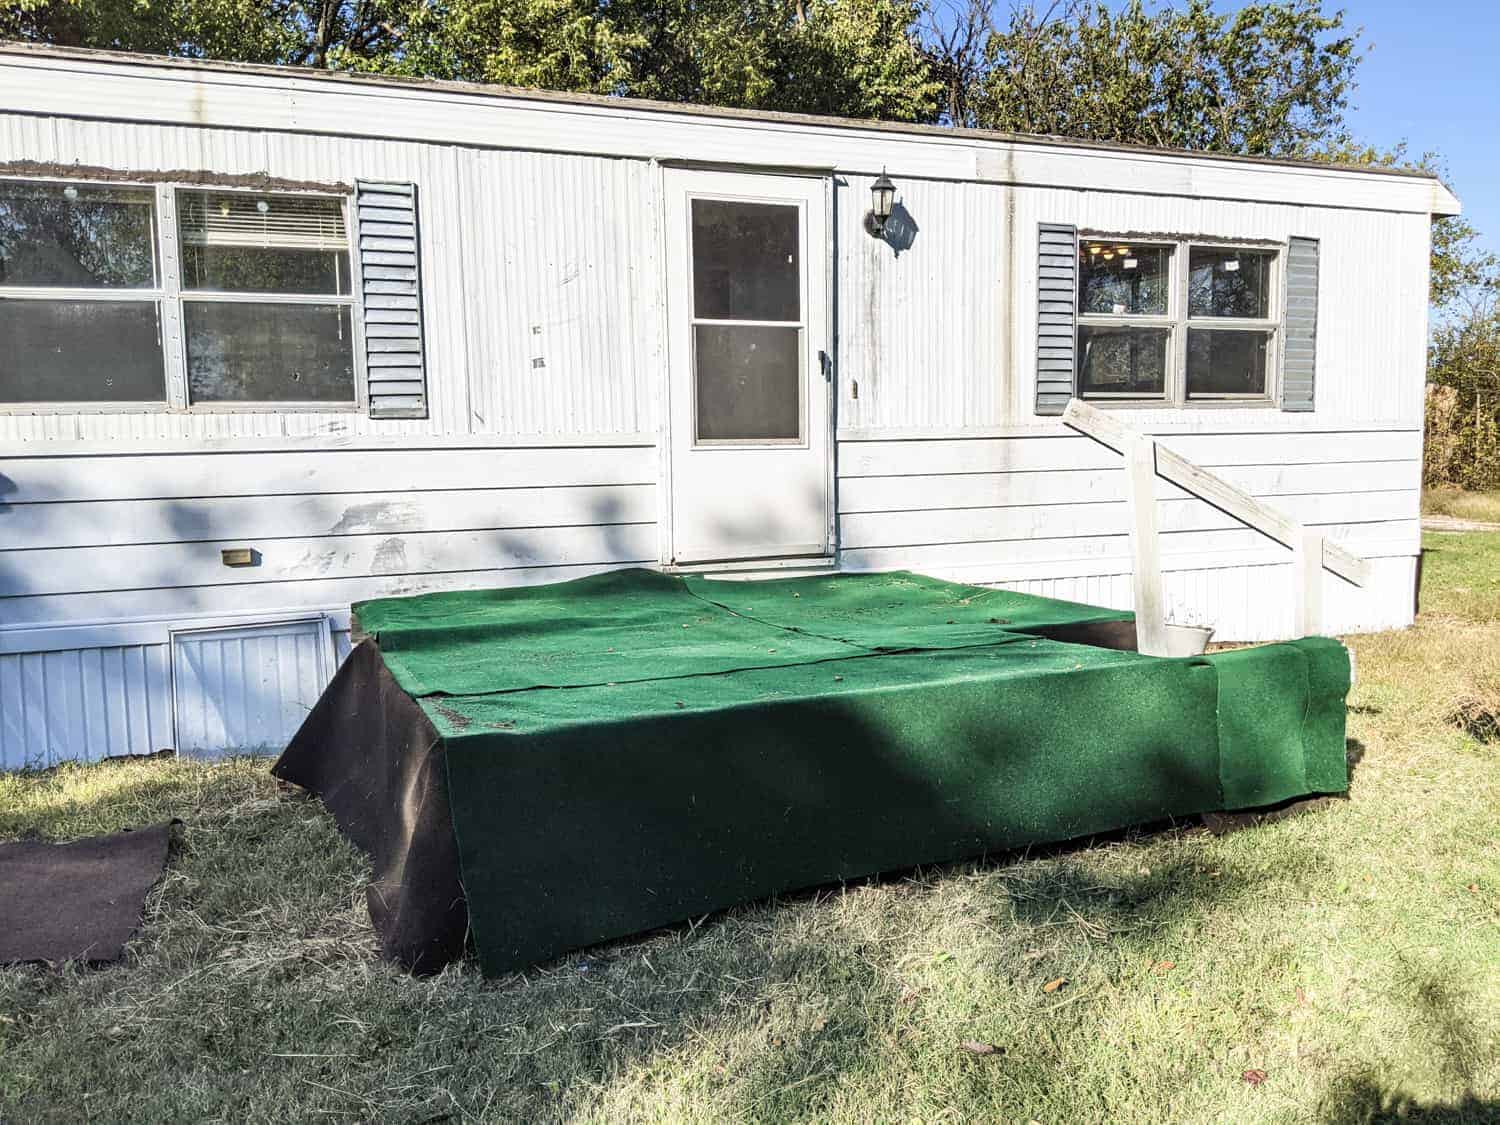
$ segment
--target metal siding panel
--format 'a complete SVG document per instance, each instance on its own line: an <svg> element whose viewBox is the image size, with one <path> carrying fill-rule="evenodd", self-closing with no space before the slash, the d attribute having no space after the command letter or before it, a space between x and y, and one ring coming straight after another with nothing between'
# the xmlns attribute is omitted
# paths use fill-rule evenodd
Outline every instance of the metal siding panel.
<svg viewBox="0 0 1500 1125"><path fill-rule="evenodd" d="M1082 231L1139 236L1196 236L1286 243L1290 235L1319 241L1320 273L1336 282L1321 287L1317 347L1317 399L1314 412L1292 413L1252 408L1203 410L1133 409L1132 422L1147 430L1166 425L1210 431L1227 426L1270 429L1313 429L1334 422L1422 425L1421 388L1425 377L1427 220L1421 216L1341 208L1194 197L1022 186L1014 189L1016 227L1025 231L1042 222L1070 223ZM1035 394L1035 343L1025 334L1011 341L1010 365L1019 374L1008 389L1007 421L1028 420ZM1039 248L1022 239L1015 269L1019 279L1037 275ZM1025 315L1025 300L1017 294L1017 316Z"/></svg>
<svg viewBox="0 0 1500 1125"><path fill-rule="evenodd" d="M326 685L332 652L322 657L319 648L330 644L324 622L314 620L175 633L172 640L178 753L212 758L227 753L275 752L285 745Z"/></svg>
<svg viewBox="0 0 1500 1125"><path fill-rule="evenodd" d="M162 708L169 689L165 676L144 674L147 653L166 646L133 646L110 649L90 649L43 653L0 654L0 768L50 767L64 761L95 761L115 755L148 753L159 748L152 742L150 725L135 721L155 707Z"/></svg>
<svg viewBox="0 0 1500 1125"><path fill-rule="evenodd" d="M841 176L835 190L838 379L837 414L840 428L960 427L1002 424L1009 319L1007 314L1005 188L999 185L898 179L898 196L916 230L909 245L897 253L890 244L871 238L862 228L873 176Z"/></svg>

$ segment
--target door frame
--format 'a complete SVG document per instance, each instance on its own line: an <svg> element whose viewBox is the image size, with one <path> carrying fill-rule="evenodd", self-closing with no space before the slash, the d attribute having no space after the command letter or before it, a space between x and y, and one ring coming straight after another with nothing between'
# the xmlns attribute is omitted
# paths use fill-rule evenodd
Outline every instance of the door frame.
<svg viewBox="0 0 1500 1125"><path fill-rule="evenodd" d="M659 563L663 570L684 572L838 568L839 552L836 485L838 372L836 175L831 167L748 165L732 162L696 161L652 158L655 230L657 305L657 432L658 462L657 499ZM826 398L827 454L825 462L827 508L826 555L793 559L773 558L735 562L674 564L674 492L671 336L673 329L669 297L670 237L667 214L669 169L821 180L824 210L825 340L822 347L809 340L809 352L814 360L820 352L828 357L822 386ZM809 402L815 388L809 371Z"/></svg>

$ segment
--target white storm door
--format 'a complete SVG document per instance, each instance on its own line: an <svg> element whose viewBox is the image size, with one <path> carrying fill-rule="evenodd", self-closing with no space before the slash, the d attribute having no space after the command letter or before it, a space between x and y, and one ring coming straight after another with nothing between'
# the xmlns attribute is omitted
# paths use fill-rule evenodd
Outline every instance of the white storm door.
<svg viewBox="0 0 1500 1125"><path fill-rule="evenodd" d="M825 181L819 178L665 169L669 352L670 563L681 564L827 556L831 547L831 440L828 341L828 249Z"/></svg>

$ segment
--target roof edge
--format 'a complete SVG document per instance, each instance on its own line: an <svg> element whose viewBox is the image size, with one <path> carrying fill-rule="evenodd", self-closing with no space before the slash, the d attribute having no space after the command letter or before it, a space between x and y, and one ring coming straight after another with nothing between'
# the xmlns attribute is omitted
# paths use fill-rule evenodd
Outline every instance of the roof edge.
<svg viewBox="0 0 1500 1125"><path fill-rule="evenodd" d="M615 111L626 110L817 128L833 128L991 144L1076 149L1098 152L1214 161L1268 168L1284 168L1354 175L1427 180L1435 184L1433 214L1458 215L1461 204L1436 175L1422 170L1351 164L1305 158L1236 154L974 128L714 106L449 80L325 70L277 64L260 64L87 48L67 47L0 39L0 56L100 62L110 65L265 77L419 91L436 91L475 97L531 101Z"/></svg>

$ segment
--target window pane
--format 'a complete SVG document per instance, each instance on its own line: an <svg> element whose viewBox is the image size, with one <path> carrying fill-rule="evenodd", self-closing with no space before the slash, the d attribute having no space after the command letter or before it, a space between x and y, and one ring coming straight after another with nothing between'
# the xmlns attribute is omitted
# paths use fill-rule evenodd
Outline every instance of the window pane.
<svg viewBox="0 0 1500 1125"><path fill-rule="evenodd" d="M1269 316L1269 286L1274 252L1201 247L1191 247L1190 252L1189 317L1233 317L1263 319Z"/></svg>
<svg viewBox="0 0 1500 1125"><path fill-rule="evenodd" d="M1164 394L1168 329L1080 326L1079 330L1080 386L1083 394L1158 396Z"/></svg>
<svg viewBox="0 0 1500 1125"><path fill-rule="evenodd" d="M795 440L801 437L801 414L800 327L698 325L694 327L697 430L698 440Z"/></svg>
<svg viewBox="0 0 1500 1125"><path fill-rule="evenodd" d="M140 189L92 187L82 185L0 182L0 285L81 288L154 288L156 281L153 192Z"/></svg>
<svg viewBox="0 0 1500 1125"><path fill-rule="evenodd" d="M0 400L9 403L164 402L165 382L156 301L69 301L0 299Z"/></svg>
<svg viewBox="0 0 1500 1125"><path fill-rule="evenodd" d="M799 210L796 206L696 199L692 201L694 315L699 318L722 319L800 321Z"/></svg>
<svg viewBox="0 0 1500 1125"><path fill-rule="evenodd" d="M1258 394L1265 393L1268 334L1263 332L1195 329L1188 332L1187 390L1188 396Z"/></svg>
<svg viewBox="0 0 1500 1125"><path fill-rule="evenodd" d="M1084 314L1125 315L1165 315L1168 310L1170 248L1162 246L1137 246L1127 243L1085 239L1079 246L1080 270L1079 311Z"/></svg>
<svg viewBox="0 0 1500 1125"><path fill-rule="evenodd" d="M326 198L230 193L178 192L178 207L183 259L183 288L193 290L342 295L350 293L348 245L341 200Z"/></svg>
<svg viewBox="0 0 1500 1125"><path fill-rule="evenodd" d="M348 306L190 301L184 303L187 341L189 382L192 402L323 402L348 403L355 400L350 315Z"/></svg>

